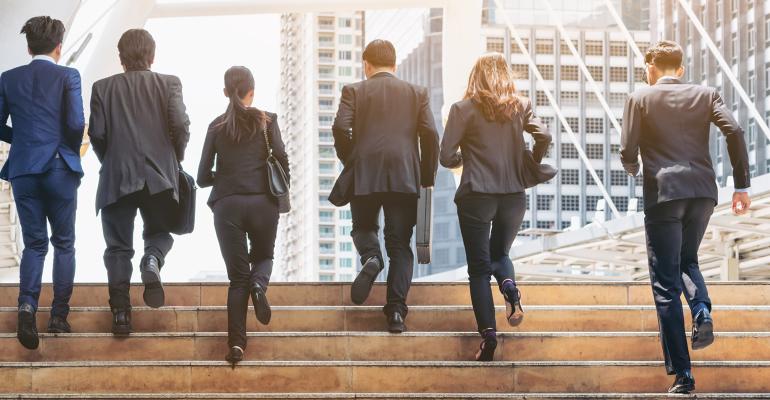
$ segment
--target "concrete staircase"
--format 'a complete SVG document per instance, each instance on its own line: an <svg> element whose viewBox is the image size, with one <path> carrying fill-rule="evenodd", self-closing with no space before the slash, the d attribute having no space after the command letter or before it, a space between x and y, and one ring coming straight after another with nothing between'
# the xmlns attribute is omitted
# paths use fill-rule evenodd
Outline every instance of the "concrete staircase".
<svg viewBox="0 0 770 400"><path fill-rule="evenodd" d="M105 285L81 284L74 291L70 321L76 333L65 335L43 334L38 351L22 349L15 337L17 286L0 286L0 399L318 399L659 399L670 383L662 366L656 319L648 283L530 283L522 284L526 317L519 329L512 329L499 318L500 337L495 363L471 363L479 342L466 284L415 284L410 294L409 332L401 335L384 334L385 322L379 304L384 300L384 287L377 284L366 306L351 306L348 284L274 284L268 294L274 310L272 324L266 327L257 324L251 312L246 360L234 369L222 359L226 351L226 284L168 284L166 290L168 307L157 310L142 307L141 287L132 287L135 335L121 339L112 337ZM705 350L693 353L699 398L728 399L770 399L770 371L770 283L715 283L710 286L717 332L716 343ZM47 322L48 308L42 306L37 319L42 332ZM40 306L50 305L51 287L45 286ZM504 304L495 290L497 304Z"/></svg>

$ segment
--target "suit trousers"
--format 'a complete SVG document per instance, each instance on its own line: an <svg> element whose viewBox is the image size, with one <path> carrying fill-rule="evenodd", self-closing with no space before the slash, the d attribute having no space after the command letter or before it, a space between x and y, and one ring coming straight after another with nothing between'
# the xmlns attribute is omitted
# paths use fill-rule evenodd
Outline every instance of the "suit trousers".
<svg viewBox="0 0 770 400"><path fill-rule="evenodd" d="M479 332L489 329L496 329L495 310L490 284L491 276L494 276L500 288L505 279L515 280L514 268L509 255L510 249L519 230L526 210L526 196L524 192L509 194L494 194L470 193L461 197L456 200L459 222L467 258L471 298Z"/></svg>
<svg viewBox="0 0 770 400"><path fill-rule="evenodd" d="M133 245L134 223L138 209L144 224L143 234L144 246L144 254L155 256L159 261L159 266L163 266L166 257L172 246L174 241L170 233L170 217L178 207L178 202L173 199L171 190L151 195L147 187L142 190L122 197L116 202L107 206L101 210L103 233L106 244L104 255L104 261L108 274L108 284L111 307L118 309L130 308L130 298L129 294L132 271L132 259L135 253Z"/></svg>
<svg viewBox="0 0 770 400"><path fill-rule="evenodd" d="M51 162L49 169L41 174L25 175L14 178L11 182L21 226L24 248L21 259L20 272L20 288L18 300L19 305L26 303L31 305L37 311L44 262L49 247L48 223L51 225L50 243L54 246L53 279L53 299L51 315L67 318L69 311L69 301L72 293L75 270L75 222L77 203L77 190L80 184L80 174L72 171L63 159L56 157Z"/></svg>
<svg viewBox="0 0 770 400"><path fill-rule="evenodd" d="M698 265L698 251L715 205L711 198L694 198L692 199L674 200L658 204L645 211L645 225L648 259L653 295L658 315L661 341L667 372L671 374L680 373L691 367L686 337L680 296L685 292L685 298L694 314L703 307L712 308L706 285Z"/></svg>
<svg viewBox="0 0 770 400"><path fill-rule="evenodd" d="M214 224L220 248L230 282L227 301L228 313L228 345L245 348L247 343L246 332L246 318L251 289L256 283L266 292L271 276L279 213L277 200L269 194L236 194L221 198L213 204Z"/></svg>
<svg viewBox="0 0 770 400"><path fill-rule="evenodd" d="M384 265L378 234L379 230L378 220L381 208L384 213L384 235L386 251L389 258L389 269L387 279L387 301L383 311L388 315L398 312L405 318L408 312L406 301L412 280L414 263L414 256L411 244L411 240L416 221L418 196L414 194L396 193L377 193L364 196L354 196L350 203L353 223L351 235L356 248L363 264L370 258L375 256L379 258L383 267Z"/></svg>

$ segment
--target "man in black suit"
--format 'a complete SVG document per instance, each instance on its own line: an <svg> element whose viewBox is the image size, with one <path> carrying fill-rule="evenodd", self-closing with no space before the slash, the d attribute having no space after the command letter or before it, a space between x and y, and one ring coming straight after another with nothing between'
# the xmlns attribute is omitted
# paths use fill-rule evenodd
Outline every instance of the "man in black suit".
<svg viewBox="0 0 770 400"><path fill-rule="evenodd" d="M154 60L155 42L147 30L133 29L124 33L117 45L125 72L98 81L93 85L89 131L94 150L102 164L96 202L97 213L101 210L104 235L107 246L103 257L108 273L110 303L113 313L113 334L127 334L131 332L129 287L132 270L134 220L138 209L144 222L144 254L140 264L141 277L145 286L144 300L151 308L164 305L164 295L159 272L173 243L170 233L170 217L178 205L178 169L189 139L189 121L182 98L182 88L179 77L155 73L149 70Z"/></svg>
<svg viewBox="0 0 770 400"><path fill-rule="evenodd" d="M412 232L416 222L419 188L433 186L438 164L439 140L430 108L428 90L400 80L395 75L396 53L392 44L384 40L374 40L366 46L362 57L367 80L343 87L338 113L332 126L337 154L345 167L329 200L340 206L343 202L335 201L334 193L345 192L350 201L353 223L352 238L361 257L362 269L352 284L351 298L354 303L361 304L365 301L377 276L385 266L378 239L380 209L384 211L384 231L386 251L390 259L388 278L387 303L384 308L390 332L399 333L404 331L407 312L406 299L413 273L414 256L411 247Z"/></svg>
<svg viewBox="0 0 770 400"><path fill-rule="evenodd" d="M748 156L742 130L714 88L683 83L682 48L672 41L662 41L649 49L645 57L647 78L651 86L637 91L629 96L624 113L621 152L621 160L626 170L635 177L640 169L638 157L641 150L644 181L645 226L651 282L660 325L661 339L668 374L676 376L670 393L689 393L695 387L687 345L680 297L683 291L692 313L693 321L692 346L695 351L713 343L713 321L710 313L711 305L706 286L698 264L698 250L717 200L716 179L709 152L710 124L715 124L725 136L734 176L733 212L740 215L747 212L750 205L748 190L750 183Z"/></svg>

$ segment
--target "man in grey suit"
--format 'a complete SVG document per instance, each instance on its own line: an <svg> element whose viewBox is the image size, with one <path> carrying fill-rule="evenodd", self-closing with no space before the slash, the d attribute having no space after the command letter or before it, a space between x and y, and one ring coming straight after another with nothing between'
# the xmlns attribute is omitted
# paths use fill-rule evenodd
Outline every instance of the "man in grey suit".
<svg viewBox="0 0 770 400"><path fill-rule="evenodd" d="M411 247L412 232L416 223L419 188L433 186L438 166L439 140L430 108L427 90L398 79L395 75L396 55L393 45L386 40L374 40L366 46L363 56L364 67L367 80L345 86L342 91L339 108L333 127L336 151L345 168L337 182L329 200L337 206L350 200L353 223L352 238L361 257L362 269L351 287L351 300L359 305L365 301L376 278L384 266L378 236L378 222L380 210L384 211L384 228L385 244L390 263L388 278L387 304L384 308L390 332L399 334L405 330L404 320L407 313L406 298L411 283L414 258ZM347 193L346 199L339 201L335 196L341 192Z"/></svg>
<svg viewBox="0 0 770 400"><path fill-rule="evenodd" d="M144 222L144 253L140 265L142 281L145 285L144 302L153 308L164 305L164 295L159 272L173 243L170 233L170 217L178 206L179 169L189 137L189 121L182 98L182 88L179 78L149 71L154 60L155 42L147 30L133 29L124 33L117 45L125 72L98 81L93 85L89 131L94 150L102 164L97 192L96 209L102 213L102 224L107 247L103 258L108 272L110 303L113 313L113 334L127 334L131 332L129 289L132 270L134 220L138 209Z"/></svg>
<svg viewBox="0 0 770 400"><path fill-rule="evenodd" d="M740 215L747 212L750 205L748 192L750 181L747 149L741 128L715 89L681 82L683 50L675 42L663 41L648 49L645 57L647 78L650 86L630 94L625 107L621 149L621 160L626 170L634 177L640 171L639 155L640 151L643 165L645 222L649 268L654 298L659 318L662 345L668 375L677 375L669 393L690 393L695 387L686 338L680 297L683 290L693 317L692 347L695 351L713 343L713 321L710 313L711 305L704 279L698 266L698 250L717 200L716 178L709 152L710 124L715 124L725 136L734 176L733 212Z"/></svg>

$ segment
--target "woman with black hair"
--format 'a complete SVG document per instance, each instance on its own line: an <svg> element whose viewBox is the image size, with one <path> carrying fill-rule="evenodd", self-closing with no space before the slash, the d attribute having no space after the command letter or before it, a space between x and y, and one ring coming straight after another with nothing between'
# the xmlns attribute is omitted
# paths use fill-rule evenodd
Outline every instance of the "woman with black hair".
<svg viewBox="0 0 770 400"><path fill-rule="evenodd" d="M247 342L246 335L246 318L249 296L252 300L258 321L266 325L270 322L271 310L265 294L272 271L273 253L279 215L278 201L270 192L267 164L270 151L288 175L288 160L275 115L252 107L254 96L255 82L252 74L246 67L236 66L226 70L224 94L229 98L229 105L225 113L214 120L209 126L198 171L197 181L200 187L213 186L208 202L213 211L215 228L230 283L228 294L228 340L229 352L225 359L233 364L242 361Z"/></svg>

